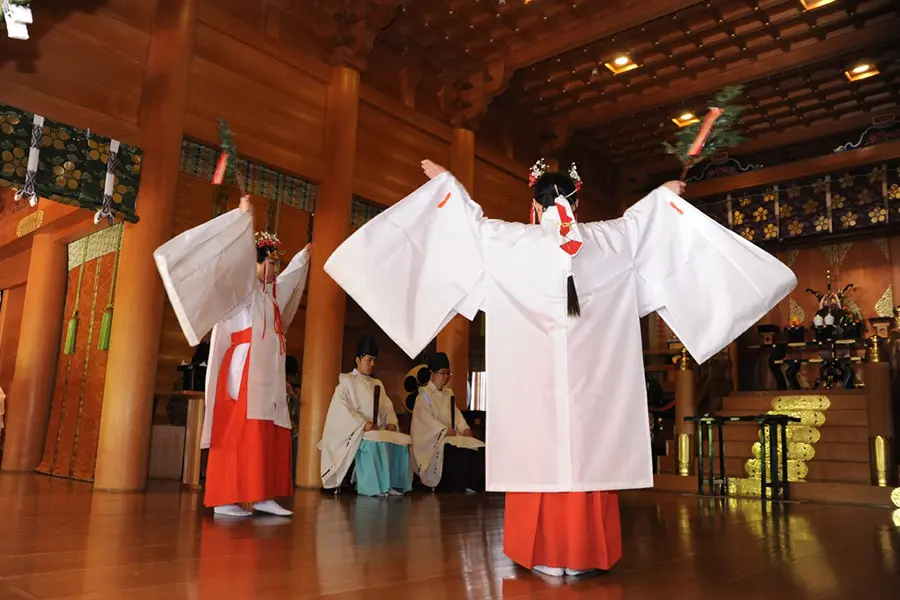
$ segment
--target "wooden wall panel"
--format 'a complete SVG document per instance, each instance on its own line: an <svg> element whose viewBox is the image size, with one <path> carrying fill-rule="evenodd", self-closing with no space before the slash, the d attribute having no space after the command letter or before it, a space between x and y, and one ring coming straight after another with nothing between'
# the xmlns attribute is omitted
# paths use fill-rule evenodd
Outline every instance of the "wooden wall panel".
<svg viewBox="0 0 900 600"><path fill-rule="evenodd" d="M216 118L225 118L230 124L240 154L288 173L297 174L314 181L322 178L322 146L327 80L302 70L205 23L198 24L194 59L192 63L186 122L186 135L208 143L219 143Z"/></svg>
<svg viewBox="0 0 900 600"><path fill-rule="evenodd" d="M439 164L447 165L449 158L449 142L394 115L378 109L368 102L360 102L354 191L357 195L376 203L389 206L402 199L427 181L420 167L421 160L428 158Z"/></svg>
<svg viewBox="0 0 900 600"><path fill-rule="evenodd" d="M470 192L478 203L482 205L487 217L516 222L528 222L530 213L530 204L532 193L525 178L528 174L527 168L523 167L521 172L515 175L481 158L477 158L475 166L475 190Z"/></svg>
<svg viewBox="0 0 900 600"><path fill-rule="evenodd" d="M24 284L19 286L2 289L3 298L0 302L0 388L9 393L15 368L16 353L22 325L22 315L24 307L25 289Z"/></svg>
<svg viewBox="0 0 900 600"><path fill-rule="evenodd" d="M32 38L27 44L0 36L0 103L5 103L80 127L88 128L133 144L139 141L137 128L140 100L149 41L149 13L154 2L139 3L116 0L105 4L104 9L85 13L86 7L74 8L75 3L47 3L41 6L34 25L29 27Z"/></svg>

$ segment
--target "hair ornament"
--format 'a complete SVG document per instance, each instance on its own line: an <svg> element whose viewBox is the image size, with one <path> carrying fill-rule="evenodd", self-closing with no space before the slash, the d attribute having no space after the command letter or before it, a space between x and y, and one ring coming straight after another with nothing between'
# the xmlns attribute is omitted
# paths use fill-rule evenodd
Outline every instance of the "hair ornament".
<svg viewBox="0 0 900 600"><path fill-rule="evenodd" d="M570 178L574 183L576 190L580 192L582 185L582 181L578 173L577 168L575 163L572 163L568 174Z"/></svg>
<svg viewBox="0 0 900 600"><path fill-rule="evenodd" d="M546 163L543 158L539 158L530 169L529 182L529 187L534 187L538 179L546 173L549 169L549 167Z"/></svg>

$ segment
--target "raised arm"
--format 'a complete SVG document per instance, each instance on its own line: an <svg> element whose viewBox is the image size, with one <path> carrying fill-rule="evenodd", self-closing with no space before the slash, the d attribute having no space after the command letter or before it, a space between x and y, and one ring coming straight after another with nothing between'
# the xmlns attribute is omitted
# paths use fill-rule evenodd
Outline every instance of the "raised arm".
<svg viewBox="0 0 900 600"><path fill-rule="evenodd" d="M299 307L308 276L310 261L312 254L312 244L307 244L301 252L297 253L279 275L277 279L278 300L282 315L282 321L284 328L289 327Z"/></svg>
<svg viewBox="0 0 900 600"><path fill-rule="evenodd" d="M245 302L256 283L255 267L256 261L252 230L253 221L248 198L243 197L239 207L175 237L158 248L153 255L164 286L184 334L191 346L197 345L213 326Z"/></svg>
<svg viewBox="0 0 900 600"><path fill-rule="evenodd" d="M416 356L457 313L472 320L481 304L477 286L484 273L482 211L469 197L463 186L444 170L423 186L364 225L339 247L325 264L325 270L411 358Z"/></svg>

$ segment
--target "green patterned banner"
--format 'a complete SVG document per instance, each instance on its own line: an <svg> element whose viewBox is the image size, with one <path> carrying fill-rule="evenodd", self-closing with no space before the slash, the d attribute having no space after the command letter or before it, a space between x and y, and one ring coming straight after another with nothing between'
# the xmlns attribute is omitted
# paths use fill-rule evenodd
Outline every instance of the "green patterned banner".
<svg viewBox="0 0 900 600"><path fill-rule="evenodd" d="M859 167L816 177L783 182L769 187L734 191L721 198L708 198L696 202L698 208L710 217L756 244L834 233L842 233L900 224L900 162Z"/></svg>
<svg viewBox="0 0 900 600"><path fill-rule="evenodd" d="M103 206L106 178L110 154L110 139L90 131L76 128L45 118L36 146L39 156L34 182L34 192L40 197L79 207L97 210ZM0 186L22 190L26 184L34 114L0 104ZM138 148L121 143L114 165L115 178L112 190L112 210L130 222L137 222L135 207L141 172L142 151Z"/></svg>

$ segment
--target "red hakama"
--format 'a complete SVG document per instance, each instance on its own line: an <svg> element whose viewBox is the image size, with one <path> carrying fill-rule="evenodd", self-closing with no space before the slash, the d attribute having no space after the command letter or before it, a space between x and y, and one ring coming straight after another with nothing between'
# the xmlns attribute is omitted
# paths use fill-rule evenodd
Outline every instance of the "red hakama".
<svg viewBox="0 0 900 600"><path fill-rule="evenodd" d="M235 349L240 345L251 342L251 327L231 334L231 345L223 357L216 386L213 419L206 476L206 485L204 502L207 507L263 501L292 495L291 430L277 426L273 421L247 419L247 385L250 360L250 351L245 359L237 401L230 397L227 389L228 375Z"/></svg>
<svg viewBox="0 0 900 600"><path fill-rule="evenodd" d="M608 570L621 559L622 551L618 498L614 492L573 492L569 493L507 493L504 526L504 551L509 558L522 566L530 569L536 566L582 570L599 569Z"/></svg>

